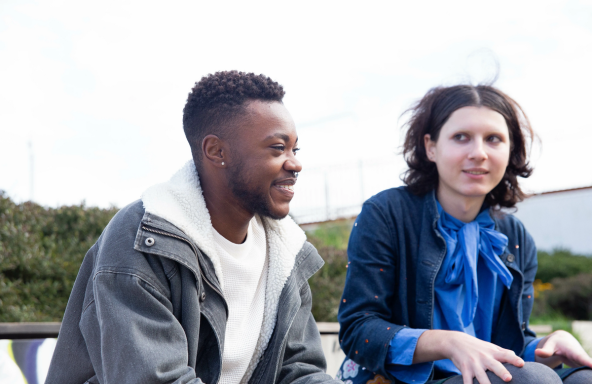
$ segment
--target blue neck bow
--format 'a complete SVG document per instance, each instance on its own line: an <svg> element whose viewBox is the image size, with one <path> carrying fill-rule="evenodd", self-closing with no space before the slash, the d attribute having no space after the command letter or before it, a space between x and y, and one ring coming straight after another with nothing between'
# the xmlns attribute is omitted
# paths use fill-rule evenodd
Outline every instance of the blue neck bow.
<svg viewBox="0 0 592 384"><path fill-rule="evenodd" d="M447 253L441 268L441 273L444 273L444 280L448 287L444 289L448 291L461 288L464 283L464 300L461 317L463 326L467 327L473 322L479 301L477 261L480 255L490 273L487 280L499 278L508 289L514 278L498 256L502 254L508 243L508 238L494 229L495 223L489 214L489 210L485 209L471 223L465 223L453 217L444 211L438 201L437 205L440 218L437 224L439 230L446 241ZM448 317L447 310L443 316Z"/></svg>

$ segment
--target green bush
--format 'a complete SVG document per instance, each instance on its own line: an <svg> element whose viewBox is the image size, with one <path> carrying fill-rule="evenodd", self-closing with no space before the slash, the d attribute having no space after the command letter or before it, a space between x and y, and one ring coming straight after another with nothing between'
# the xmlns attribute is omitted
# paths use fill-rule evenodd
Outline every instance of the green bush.
<svg viewBox="0 0 592 384"><path fill-rule="evenodd" d="M553 289L549 290L544 293L547 299L548 304L551 309L560 313L569 318L580 320L592 320L592 274L588 273L583 273L565 278L556 278L552 280Z"/></svg>
<svg viewBox="0 0 592 384"><path fill-rule="evenodd" d="M589 257L581 255L576 255L565 249L556 249L550 253L543 251L538 251L538 268L536 278L545 283L550 282L555 278L565 278L574 276L583 273L592 273L592 257Z"/></svg>
<svg viewBox="0 0 592 384"><path fill-rule="evenodd" d="M47 208L31 202L16 204L0 189L0 322L39 321L60 321L83 257L116 212L116 208L104 209L81 205ZM550 253L540 251L537 278L544 283L552 283L552 289L542 292L535 300L533 316L543 319L553 315L564 318L592 319L592 258L573 254L565 250L556 250ZM318 321L335 321L347 270L347 244L353 221L324 224L307 233L309 239L318 249L326 264L310 281L313 297L313 314Z"/></svg>
<svg viewBox="0 0 592 384"><path fill-rule="evenodd" d="M85 253L95 242L106 225L116 212L116 208L104 209L82 205L54 208L46 208L31 202L16 204L0 190L0 322L45 321L61 321L69 295Z"/></svg>
<svg viewBox="0 0 592 384"><path fill-rule="evenodd" d="M348 260L347 259L347 244L353 222L348 221L335 224L324 224L313 231L307 233L308 239L317 249L325 262L324 267L313 276L309 281L313 295L313 304L312 311L313 315L317 321L333 322L337 321L337 316L339 304L345 281Z"/></svg>

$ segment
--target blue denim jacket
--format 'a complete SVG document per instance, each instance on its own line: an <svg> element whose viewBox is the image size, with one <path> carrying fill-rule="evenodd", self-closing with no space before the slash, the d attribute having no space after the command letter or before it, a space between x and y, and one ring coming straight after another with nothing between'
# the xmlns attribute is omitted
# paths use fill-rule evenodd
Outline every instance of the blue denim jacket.
<svg viewBox="0 0 592 384"><path fill-rule="evenodd" d="M211 262L177 227L159 217L146 212L139 201L118 212L83 261L69 300L47 378L45 384L126 383L216 384L220 378L224 337L228 310ZM306 243L296 257L293 269L280 294L276 324L267 348L248 383L339 383L325 373L325 362L318 329L311 313L312 295L307 281L324 263L311 243Z"/></svg>
<svg viewBox="0 0 592 384"><path fill-rule="evenodd" d="M434 309L434 285L436 276L446 253L445 241L437 229L438 214L434 190L423 196L414 196L405 186L381 192L365 202L352 230L348 248L349 261L346 282L339 310L340 336L341 347L348 357L365 368L397 382L387 371L386 359L390 341L397 332L405 327L432 329ZM509 237L508 246L500 257L513 275L513 283L503 295L497 324L492 332L492 343L511 350L522 356L526 345L537 336L528 327L528 321L532 308L534 297L533 283L537 267L536 249L533 240L519 220L510 214L492 215L496 225L495 229Z"/></svg>

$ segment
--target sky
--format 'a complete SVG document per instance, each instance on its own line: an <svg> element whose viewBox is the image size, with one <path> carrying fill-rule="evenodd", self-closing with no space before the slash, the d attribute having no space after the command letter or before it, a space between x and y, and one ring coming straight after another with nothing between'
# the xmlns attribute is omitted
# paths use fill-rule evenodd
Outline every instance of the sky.
<svg viewBox="0 0 592 384"><path fill-rule="evenodd" d="M191 157L182 129L182 110L191 87L203 76L217 71L234 69L264 74L281 83L286 91L285 104L293 116L299 134L302 190L317 188L322 181L334 191L357 189L359 164L373 164L363 179L363 198L387 186L400 185L399 175L405 166L399 149L405 118L400 115L433 86L485 82L498 75L497 86L521 103L541 141L533 147L534 175L521 183L528 192L539 192L592 185L591 149L592 127L589 116L592 82L592 0L544 1L365 1L233 2L104 0L96 3L66 0L0 0L0 189L17 202L31 199L46 206L80 204L121 207L140 197L146 187L166 180ZM294 203L304 205L297 188ZM318 174L333 175L319 180Z"/></svg>

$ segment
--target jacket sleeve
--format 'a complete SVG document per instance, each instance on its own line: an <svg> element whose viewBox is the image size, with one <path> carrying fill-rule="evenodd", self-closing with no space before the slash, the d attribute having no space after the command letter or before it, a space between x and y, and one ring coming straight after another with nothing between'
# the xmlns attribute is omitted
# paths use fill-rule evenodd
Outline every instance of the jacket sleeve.
<svg viewBox="0 0 592 384"><path fill-rule="evenodd" d="M524 248L523 252L524 262L523 272L524 278L523 288L521 301L522 303L522 327L525 339L524 345L527 346L536 338L536 334L529 328L529 319L533 308L534 300L534 289L533 285L538 267L537 254L536 246L533 239L529 233L522 226L522 233Z"/></svg>
<svg viewBox="0 0 592 384"><path fill-rule="evenodd" d="M173 314L172 305L165 295L160 292L154 276L150 276L134 270L112 269L106 268L95 273L93 282L94 302L89 303L85 309L80 322L80 328L89 350L90 357L99 382L105 384L163 383L186 384L202 384L201 380L197 378L194 369L188 366L187 341L182 327Z"/></svg>
<svg viewBox="0 0 592 384"><path fill-rule="evenodd" d="M337 384L343 382L334 379L326 373L326 362L322 348L320 334L315 321L311 312L312 302L312 295L309 285L306 281L300 290L301 304L291 326L287 337L282 364L276 383L281 384L295 383L302 384L309 384L324 383Z"/></svg>
<svg viewBox="0 0 592 384"><path fill-rule="evenodd" d="M394 336L405 325L392 323L394 303L398 288L396 262L397 252L394 246L396 238L383 211L371 201L367 201L363 206L362 210L355 223L351 233L348 248L348 267L345 285L339 310L340 338L341 347L349 358L371 371L390 377L385 366L390 343Z"/></svg>

